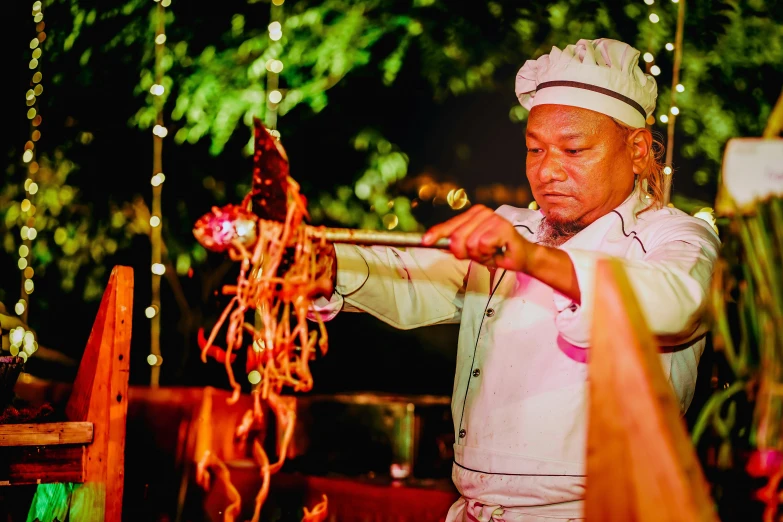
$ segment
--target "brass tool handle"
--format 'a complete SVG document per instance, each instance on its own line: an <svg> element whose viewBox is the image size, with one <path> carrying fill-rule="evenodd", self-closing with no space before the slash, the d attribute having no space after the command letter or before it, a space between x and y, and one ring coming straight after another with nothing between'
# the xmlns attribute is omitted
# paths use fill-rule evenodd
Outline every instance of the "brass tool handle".
<svg viewBox="0 0 783 522"><path fill-rule="evenodd" d="M432 245L424 245L422 241L423 237L423 233L409 232L380 231L340 228L326 228L320 230L324 235L326 240L333 243L344 243L362 245L395 246L402 247L418 247L448 249L450 242L449 238L442 238Z"/></svg>

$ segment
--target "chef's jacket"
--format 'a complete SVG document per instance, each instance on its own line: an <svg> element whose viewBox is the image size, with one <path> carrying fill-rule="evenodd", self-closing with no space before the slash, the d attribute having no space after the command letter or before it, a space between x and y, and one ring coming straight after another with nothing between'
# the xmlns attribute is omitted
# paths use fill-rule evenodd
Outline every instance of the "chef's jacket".
<svg viewBox="0 0 783 522"><path fill-rule="evenodd" d="M317 302L314 308L328 321L341 310L364 311L401 330L443 323L461 323L452 404L455 438L453 480L463 498L450 510L449 521L468 520L466 511L494 520L536 520L540 517L581 518L585 479L587 350L590 340L596 260L610 256L621 259L649 326L662 346L671 347L660 354L661 364L684 412L692 401L699 359L704 348L706 327L700 320L720 242L709 224L670 207L638 214L650 201L635 191L620 205L559 246L573 261L582 297L578 303L524 273L491 269L438 250L335 245L338 268L335 295ZM542 212L502 205L496 212L511 222L524 238L535 243Z"/></svg>

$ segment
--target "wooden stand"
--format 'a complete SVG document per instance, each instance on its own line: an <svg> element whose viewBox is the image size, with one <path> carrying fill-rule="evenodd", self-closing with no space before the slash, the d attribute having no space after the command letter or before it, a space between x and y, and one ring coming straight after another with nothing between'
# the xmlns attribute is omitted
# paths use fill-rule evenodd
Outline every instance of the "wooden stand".
<svg viewBox="0 0 783 522"><path fill-rule="evenodd" d="M589 419L587 453L587 479L585 513L587 522L714 522L718 520L705 480L674 395L661 366L658 346L646 323L629 281L620 262L616 260L600 260L597 267L596 292L589 366Z"/></svg>
<svg viewBox="0 0 783 522"><path fill-rule="evenodd" d="M122 508L129 358L132 322L133 272L129 267L118 266L113 269L83 355L66 410L67 422L55 423L0 425L0 485L74 483L79 485L67 488L66 506L50 498L51 494L40 487L33 502L37 517L43 522L58 519L62 521L66 513L71 521L120 521Z"/></svg>

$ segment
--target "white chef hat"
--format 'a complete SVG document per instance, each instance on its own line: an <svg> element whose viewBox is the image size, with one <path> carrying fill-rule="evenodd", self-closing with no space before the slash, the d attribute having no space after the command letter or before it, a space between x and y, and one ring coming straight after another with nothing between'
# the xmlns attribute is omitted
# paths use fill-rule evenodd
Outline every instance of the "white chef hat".
<svg viewBox="0 0 783 522"><path fill-rule="evenodd" d="M635 128L644 127L646 118L655 110L657 86L653 77L644 73L638 65L640 52L626 43L610 39L580 40L574 45L568 45L563 51L554 46L550 53L535 60L527 60L517 74L515 85L516 94L522 106L529 110L538 105L555 104L579 107L605 114Z"/></svg>

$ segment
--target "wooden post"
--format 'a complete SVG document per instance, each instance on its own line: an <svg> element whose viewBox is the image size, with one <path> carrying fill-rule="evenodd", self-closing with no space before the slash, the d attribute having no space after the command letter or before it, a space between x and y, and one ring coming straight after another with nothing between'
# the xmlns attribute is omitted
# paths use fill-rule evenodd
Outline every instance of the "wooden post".
<svg viewBox="0 0 783 522"><path fill-rule="evenodd" d="M718 520L704 477L681 415L674 393L663 372L657 344L646 323L622 264L617 260L600 260L597 265L592 340L589 356L589 418L587 452L587 479L585 513L587 522L621 521L626 522L701 522Z"/></svg>
<svg viewBox="0 0 783 522"><path fill-rule="evenodd" d="M105 292L86 347L66 410L67 420L92 422L95 428L93 442L85 447L84 464L84 485L74 490L71 502L70 521L120 521L124 478L124 456L129 368L129 356L132 322L133 272L131 268L119 266L114 268Z"/></svg>

